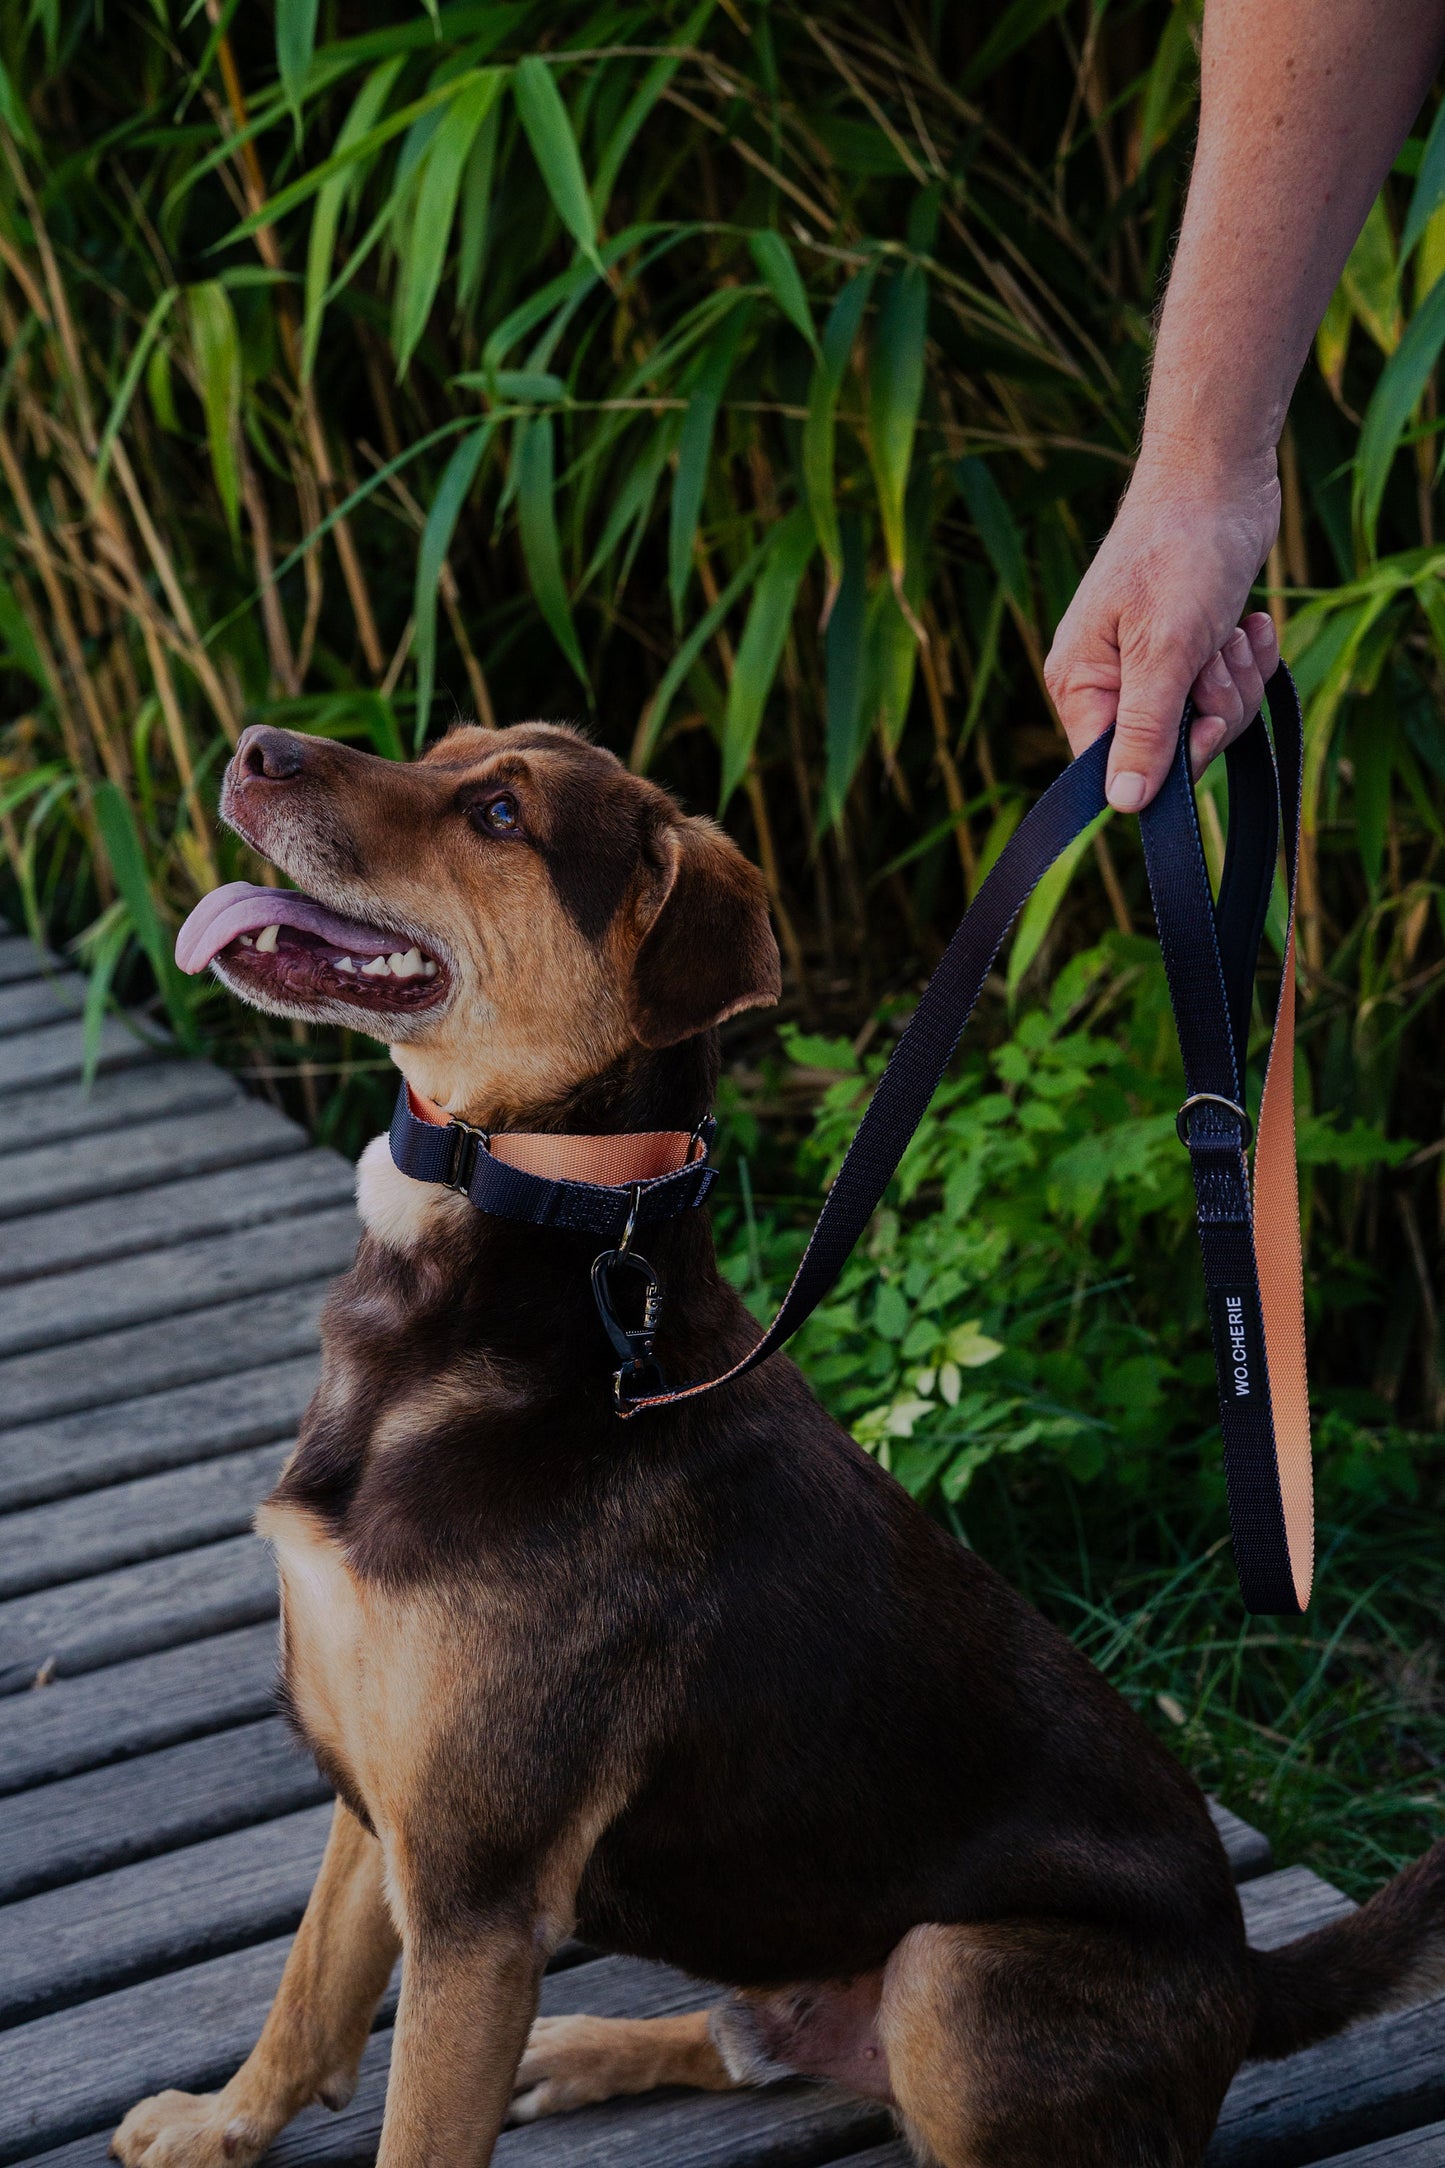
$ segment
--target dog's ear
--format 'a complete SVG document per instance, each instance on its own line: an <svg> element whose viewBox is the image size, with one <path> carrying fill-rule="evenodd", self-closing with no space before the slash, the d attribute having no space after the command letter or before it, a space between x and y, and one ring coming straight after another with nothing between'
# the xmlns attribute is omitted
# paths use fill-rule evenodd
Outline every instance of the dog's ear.
<svg viewBox="0 0 1445 2168"><path fill-rule="evenodd" d="M776 1004L781 992L779 953L770 922L763 877L724 832L704 818L671 818L654 833L652 854L656 870L648 900L652 912L635 957L631 994L631 1022L639 1041L653 1049L673 1045L747 1008Z"/></svg>

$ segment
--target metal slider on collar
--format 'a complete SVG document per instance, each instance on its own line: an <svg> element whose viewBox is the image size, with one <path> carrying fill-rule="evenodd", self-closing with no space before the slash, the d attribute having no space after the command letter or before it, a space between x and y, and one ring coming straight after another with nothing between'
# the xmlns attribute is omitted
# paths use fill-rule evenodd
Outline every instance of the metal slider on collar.
<svg viewBox="0 0 1445 2168"><path fill-rule="evenodd" d="M471 1183L474 1177L478 1154L483 1149L490 1150L490 1133L457 1117L452 1117L446 1126L451 1142L446 1171L442 1178L446 1186L464 1196L469 1196Z"/></svg>

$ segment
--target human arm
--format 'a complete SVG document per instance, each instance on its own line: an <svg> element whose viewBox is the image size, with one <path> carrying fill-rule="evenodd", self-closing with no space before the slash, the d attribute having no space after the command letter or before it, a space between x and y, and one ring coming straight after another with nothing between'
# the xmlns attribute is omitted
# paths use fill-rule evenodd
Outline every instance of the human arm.
<svg viewBox="0 0 1445 2168"><path fill-rule="evenodd" d="M1259 612L1239 631L1239 616L1278 531L1280 496L1275 453L1295 383L1344 262L1426 92L1445 46L1445 0L1205 0L1198 148L1179 243L1160 321L1138 461L1117 517L1058 628L1045 671L1074 754L1118 721L1108 772L1111 803L1132 812L1152 798L1166 774L1183 701L1193 691L1196 769L1251 720L1277 653L1271 622Z"/></svg>

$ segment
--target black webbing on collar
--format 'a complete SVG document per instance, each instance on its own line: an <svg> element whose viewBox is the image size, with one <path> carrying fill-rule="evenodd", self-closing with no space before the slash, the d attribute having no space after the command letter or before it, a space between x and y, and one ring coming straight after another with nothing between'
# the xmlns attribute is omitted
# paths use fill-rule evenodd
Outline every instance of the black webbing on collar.
<svg viewBox="0 0 1445 2168"><path fill-rule="evenodd" d="M1301 779L1300 711L1292 681L1282 665L1268 688L1275 749L1261 719L1229 749L1230 832L1219 902L1211 896L1190 773L1187 708L1168 780L1142 819L1148 869L1190 1097L1210 1095L1180 1116L1193 1170L1218 1371L1229 1498L1237 1565L1250 1611L1297 1613L1307 1599L1308 1577L1294 1574L1281 1494L1247 1167L1247 1118L1240 1115L1256 962L1278 856L1283 801L1291 938ZM776 1352L827 1295L877 1207L945 1071L1009 928L1043 874L1105 807L1104 785L1112 730L1063 771L1022 822L974 899L890 1058L847 1153L775 1320L745 1357L716 1378L618 1401L622 1416L678 1404L742 1376ZM1292 1088L1292 974L1290 1000L1285 1092ZM1303 1390L1302 1319L1299 1332L1299 1388Z"/></svg>
<svg viewBox="0 0 1445 2168"><path fill-rule="evenodd" d="M610 1244L620 1241L631 1214L634 1230L643 1230L703 1204L717 1174L701 1157L673 1173L617 1187L538 1176L495 1159L482 1132L457 1122L442 1126L423 1120L413 1112L404 1080L399 1090L389 1135L391 1155L399 1170L413 1179L451 1186L481 1212L516 1222L594 1236Z"/></svg>

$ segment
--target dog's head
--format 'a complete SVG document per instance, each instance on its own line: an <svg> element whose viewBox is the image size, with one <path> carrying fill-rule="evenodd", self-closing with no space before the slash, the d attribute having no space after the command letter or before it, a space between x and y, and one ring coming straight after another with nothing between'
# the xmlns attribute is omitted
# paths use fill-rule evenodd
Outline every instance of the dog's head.
<svg viewBox="0 0 1445 2168"><path fill-rule="evenodd" d="M676 1045L743 1009L779 998L779 962L760 875L713 822L684 815L668 795L565 727L529 723L504 731L458 728L413 764L389 762L328 740L262 726L246 731L227 770L220 807L225 821L299 886L300 893L232 884L205 899L181 930L177 961L193 972L211 965L231 990L268 1012L360 1028L388 1044L413 1085L456 1114L553 1103L633 1050Z"/></svg>

